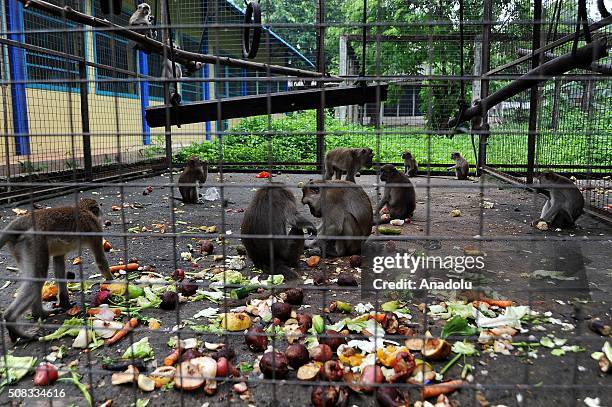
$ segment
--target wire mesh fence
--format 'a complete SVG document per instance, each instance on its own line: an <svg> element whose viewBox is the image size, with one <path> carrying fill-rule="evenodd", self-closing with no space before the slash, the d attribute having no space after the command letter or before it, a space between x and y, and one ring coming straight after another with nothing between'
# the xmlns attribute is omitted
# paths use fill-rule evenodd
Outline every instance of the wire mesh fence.
<svg viewBox="0 0 612 407"><path fill-rule="evenodd" d="M608 219L612 147L610 100L609 15L599 1L586 4L586 26L574 40L582 2L467 1L429 5L392 1L269 0L246 4L229 0L152 1L145 6L138 1L118 1L0 0L0 92L2 236L0 400L9 403L63 405L364 405L399 406L606 405L610 404L609 252L610 226L584 214L572 228L548 213L559 205L570 212L582 205ZM356 183L320 181L326 169L356 175ZM336 148L354 148L349 165L325 155ZM406 150L417 160L419 177L404 176ZM532 72L538 67L568 55L562 69ZM563 181L543 175L540 186L532 180L546 169L564 176ZM462 178L455 152L467 160L469 177ZM244 19L247 8L261 10L261 21ZM587 61L571 55L591 48ZM143 10L144 29L132 21ZM46 274L52 256L54 276Z"/></svg>

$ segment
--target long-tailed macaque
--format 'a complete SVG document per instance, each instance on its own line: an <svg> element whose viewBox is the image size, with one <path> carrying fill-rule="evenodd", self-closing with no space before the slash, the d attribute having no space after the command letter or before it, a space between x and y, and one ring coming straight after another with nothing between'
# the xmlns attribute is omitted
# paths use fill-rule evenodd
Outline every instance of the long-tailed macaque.
<svg viewBox="0 0 612 407"><path fill-rule="evenodd" d="M326 169L325 179L330 180L335 173L336 179L341 179L342 173L346 171L346 180L348 181L355 182L355 176L362 167L371 168L373 161L373 151L369 148L337 148L328 152L325 157L325 171Z"/></svg>
<svg viewBox="0 0 612 407"><path fill-rule="evenodd" d="M566 228L574 226L576 220L583 214L584 200L582 193L570 179L550 171L546 171L536 176L541 185L538 189L546 194L548 198L542 209L540 218L531 224L535 226L538 222L543 221L553 228Z"/></svg>
<svg viewBox="0 0 612 407"><path fill-rule="evenodd" d="M370 235L373 223L372 206L369 198L362 188L348 181L334 181L310 180L302 189L303 194L302 203L308 205L312 215L323 219L317 235L325 237L344 236L366 237ZM325 248L326 254L330 256L342 256L360 253L363 239L348 240L318 239L312 245L321 249Z"/></svg>
<svg viewBox="0 0 612 407"><path fill-rule="evenodd" d="M404 219L412 217L416 206L416 197L415 190L408 176L402 173L394 166L390 164L386 164L381 169L380 180L386 183L383 196L377 206L374 216L378 216L381 209L386 206L389 213L389 219ZM400 185L387 186L390 184L398 184Z"/></svg>
<svg viewBox="0 0 612 407"><path fill-rule="evenodd" d="M418 165L415 158L412 155L410 151L406 151L402 154L402 158L404 161L404 173L410 177L414 177L418 175Z"/></svg>
<svg viewBox="0 0 612 407"><path fill-rule="evenodd" d="M304 249L304 229L314 236L317 232L313 223L298 212L295 198L289 190L279 185L273 183L269 186L263 187L257 191L251 203L245 212L241 227L241 234L246 235L260 235L287 236L287 238L278 239L251 238L243 237L242 241L248 255L256 266L269 273L282 274L288 279L298 278L298 274L289 267L298 267L298 260Z"/></svg>
<svg viewBox="0 0 612 407"><path fill-rule="evenodd" d="M24 279L21 285L17 296L4 312L4 317L10 338L14 343L18 338L33 339L37 336L22 331L16 327L16 319L25 314L26 310L31 307L34 319L45 318L48 314L42 307L41 290L47 277L50 257L52 256L55 276L58 281L60 306L65 309L70 307L65 268L65 255L77 249L81 246L89 247L93 254L99 270L106 279L113 279L103 248L103 239L101 235L88 235L92 233L102 234L102 226L99 219L100 207L94 199L81 199L78 207L61 207L37 210L28 215L15 219L5 228L0 236L0 249L7 243ZM37 234L37 232L46 232L51 234ZM78 235L78 233L87 233L87 235Z"/></svg>
<svg viewBox="0 0 612 407"><path fill-rule="evenodd" d="M185 203L194 204L198 202L198 182L200 186L206 182L208 171L208 165L207 161L201 161L197 156L193 156L188 159L183 171L178 180L179 184L179 191L182 197L182 201Z"/></svg>
<svg viewBox="0 0 612 407"><path fill-rule="evenodd" d="M457 180L467 180L469 171L469 165L467 161L463 158L459 152L453 152L451 155L451 160L455 161L455 165L448 167L447 170L451 170L454 169L456 173Z"/></svg>

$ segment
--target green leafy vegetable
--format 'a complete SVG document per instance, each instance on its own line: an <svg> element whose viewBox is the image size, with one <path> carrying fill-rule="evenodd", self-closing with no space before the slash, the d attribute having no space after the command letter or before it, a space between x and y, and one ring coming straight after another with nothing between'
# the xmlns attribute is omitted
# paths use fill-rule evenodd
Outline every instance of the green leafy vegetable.
<svg viewBox="0 0 612 407"><path fill-rule="evenodd" d="M127 348L122 357L124 359L138 358L146 360L152 359L155 357L153 349L149 343L149 337L145 337L140 340L134 343Z"/></svg>
<svg viewBox="0 0 612 407"><path fill-rule="evenodd" d="M79 335L80 329L83 325L83 319L77 317L65 320L62 325L57 330L50 334L43 337L39 338L39 341L50 341L62 338L62 337L67 336L75 337Z"/></svg>
<svg viewBox="0 0 612 407"><path fill-rule="evenodd" d="M9 354L4 355L0 355L0 393L2 392L5 386L18 382L36 366L37 358L29 356L20 357Z"/></svg>
<svg viewBox="0 0 612 407"><path fill-rule="evenodd" d="M456 315L447 321L441 333L441 338L446 338L452 335L457 335L468 336L476 334L478 331L478 329L469 325L467 318Z"/></svg>
<svg viewBox="0 0 612 407"><path fill-rule="evenodd" d="M243 276L241 272L236 270L226 270L215 275L211 279L211 281L222 282L229 285L235 285L244 284L249 282L249 280Z"/></svg>

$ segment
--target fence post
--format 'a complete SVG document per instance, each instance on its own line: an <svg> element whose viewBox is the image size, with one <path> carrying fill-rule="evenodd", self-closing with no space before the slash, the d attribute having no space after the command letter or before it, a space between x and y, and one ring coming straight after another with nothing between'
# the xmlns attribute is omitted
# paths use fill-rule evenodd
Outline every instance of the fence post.
<svg viewBox="0 0 612 407"><path fill-rule="evenodd" d="M485 0L484 4L482 41L481 54L481 64L480 75L484 74L490 70L490 45L491 31L492 9L492 0ZM488 120L488 108L486 105L482 119L481 132L479 136L479 144L477 170L477 176L481 176L486 165L487 141L490 134ZM481 100L487 97L489 92L489 78L481 75L480 98Z"/></svg>
<svg viewBox="0 0 612 407"><path fill-rule="evenodd" d="M80 102L83 145L83 154L85 177L85 181L93 181L92 159L89 118L88 101L88 84L86 80L87 76L86 71L88 70L84 61L79 61L78 65L79 73Z"/></svg>
<svg viewBox="0 0 612 407"><path fill-rule="evenodd" d="M324 137L325 125L325 121L323 105L325 101L325 93L322 91L320 98L321 107L317 108L316 117L316 150L317 168L320 172L324 171L325 136ZM325 30L323 26L324 22L325 11L324 7L325 5L324 0L317 0L316 29L317 63L317 71L323 73L325 72L325 61L324 44ZM319 82L317 87L324 87L323 82Z"/></svg>
<svg viewBox="0 0 612 407"><path fill-rule="evenodd" d="M537 84L531 88L530 95L530 112L529 117L528 140L527 169L526 184L533 184L535 164L535 159L537 132L538 111L539 93L539 85ZM534 18L532 44L532 51L536 51L540 47L542 16L542 0L534 0ZM532 61L532 70L539 66L542 53L533 56Z"/></svg>

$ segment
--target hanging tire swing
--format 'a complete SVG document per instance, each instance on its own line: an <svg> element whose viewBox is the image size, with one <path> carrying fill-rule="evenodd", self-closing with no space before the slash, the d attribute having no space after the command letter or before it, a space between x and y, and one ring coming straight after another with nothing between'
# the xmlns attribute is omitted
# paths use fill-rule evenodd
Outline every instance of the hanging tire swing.
<svg viewBox="0 0 612 407"><path fill-rule="evenodd" d="M243 57L250 59L252 59L256 57L259 47L262 29L261 24L261 10L258 1L252 1L248 2L245 0L246 8L244 19L243 37L242 38ZM254 30L251 37L251 27Z"/></svg>

